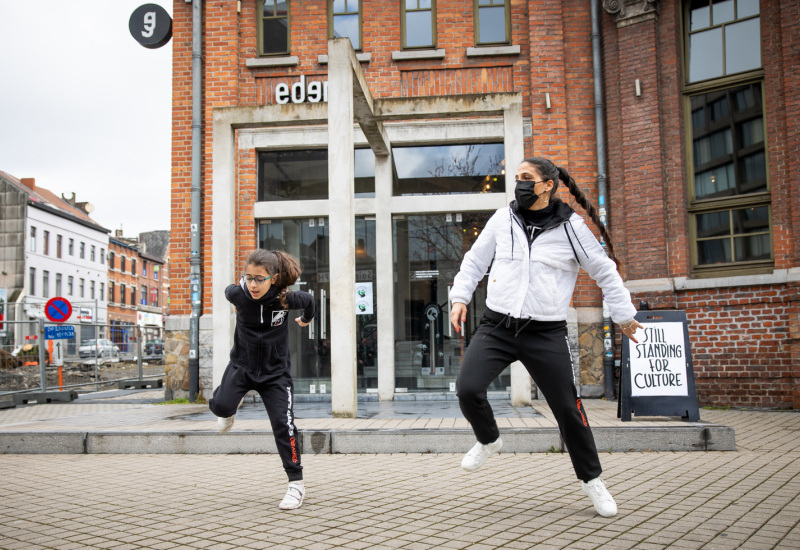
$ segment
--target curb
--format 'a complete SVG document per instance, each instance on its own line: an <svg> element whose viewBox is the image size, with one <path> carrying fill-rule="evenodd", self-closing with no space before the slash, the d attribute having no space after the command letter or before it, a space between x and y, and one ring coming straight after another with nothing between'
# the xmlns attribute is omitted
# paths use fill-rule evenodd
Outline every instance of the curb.
<svg viewBox="0 0 800 550"><path fill-rule="evenodd" d="M0 454L275 454L277 450L270 430L233 432L222 435L214 432L0 432ZM298 431L303 454L464 453L476 443L471 429L426 430L422 429L366 429L362 430L310 430ZM599 452L698 451L736 451L734 428L702 422L673 427L600 427L592 429ZM518 428L501 430L504 453L561 452L566 450L557 428Z"/></svg>

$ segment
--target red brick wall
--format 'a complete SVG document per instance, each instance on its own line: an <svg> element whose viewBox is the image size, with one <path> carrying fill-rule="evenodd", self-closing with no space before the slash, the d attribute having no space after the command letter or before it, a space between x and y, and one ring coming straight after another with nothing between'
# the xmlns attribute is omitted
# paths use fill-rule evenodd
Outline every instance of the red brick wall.
<svg viewBox="0 0 800 550"><path fill-rule="evenodd" d="M617 28L615 17L603 14L603 26L609 153L609 185L612 203L611 226L619 254L625 259L627 279L691 277L691 270L687 184L689 174L681 54L681 1L659 1L657 20ZM652 309L686 309L694 357L700 404L777 408L800 407L798 293L797 283L757 286L716 288L705 290L635 294L633 303L646 300ZM790 61L800 42L797 2L761 2L762 38L769 172L775 269L786 269L798 266L798 208L791 208L798 193L798 179L791 177L800 161L796 122L800 109L796 91L800 78L796 62ZM632 89L637 78L642 82L642 98L635 97Z"/></svg>
<svg viewBox="0 0 800 550"><path fill-rule="evenodd" d="M363 43L372 60L361 65L373 95L378 98L440 94L517 91L523 96L523 115L532 121L532 136L525 140L525 155L542 155L567 168L593 203L597 203L590 3L583 0L512 0L512 43L521 47L520 56L466 58L466 48L475 45L472 18L463 1L441 0L438 4L438 47L447 51L444 60L392 61L391 53L400 49L400 6L394 2L364 1ZM687 160L681 52L681 1L661 0L656 18L617 29L615 17L601 11L605 94L610 231L627 280L691 276L687 205ZM800 365L797 285L789 284L740 289L636 295L634 304L646 299L653 308L685 308L690 319L701 403L773 407L800 406ZM326 77L327 65L317 63L319 54L327 54L326 0L292 1L291 54L300 58L297 67L247 69L245 60L257 56L255 17L257 0L243 0L241 14L236 13L236 2L204 2L204 77L202 198L203 311L209 314L211 301L212 115L217 106L271 104L275 83ZM795 122L800 114L800 68L795 60L800 41L800 5L786 0L762 3L762 34L767 116L766 121L776 270L796 267L800 258L800 208L797 208L800 138ZM171 314L189 315L191 133L191 3L173 1L173 128ZM257 241L252 205L256 199L256 154L236 149L238 266ZM572 304L579 307L600 306L597 286L582 275ZM759 338L756 351L744 341L761 321L773 323L772 332ZM642 97L634 96L634 80L641 81ZM545 107L545 92L550 94L551 109ZM748 324L751 332L733 332Z"/></svg>

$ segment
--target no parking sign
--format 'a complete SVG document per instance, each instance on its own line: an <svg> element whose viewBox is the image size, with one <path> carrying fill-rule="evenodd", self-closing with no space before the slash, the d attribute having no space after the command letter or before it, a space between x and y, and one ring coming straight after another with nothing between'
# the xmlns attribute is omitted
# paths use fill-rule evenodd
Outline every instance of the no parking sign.
<svg viewBox="0 0 800 550"><path fill-rule="evenodd" d="M54 297L45 304L44 313L48 320L52 322L59 323L66 322L70 317L72 313L72 307L70 302L66 298L60 297Z"/></svg>

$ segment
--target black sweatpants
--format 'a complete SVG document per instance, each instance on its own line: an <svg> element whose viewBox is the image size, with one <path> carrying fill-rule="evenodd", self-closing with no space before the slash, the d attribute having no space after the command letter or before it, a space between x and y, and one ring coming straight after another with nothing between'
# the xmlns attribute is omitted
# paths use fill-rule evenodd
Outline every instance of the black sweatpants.
<svg viewBox="0 0 800 550"><path fill-rule="evenodd" d="M457 383L457 393L462 412L471 425L478 441L484 444L494 442L500 435L487 395L487 389L493 380L511 363L517 360L521 361L544 396L556 419L578 478L586 482L599 476L602 470L591 430L588 423L585 410L577 394L573 379L572 360L565 321L544 322L510 319L488 309L465 353Z"/></svg>
<svg viewBox="0 0 800 550"><path fill-rule="evenodd" d="M289 481L303 480L300 452L297 431L294 425L293 402L293 380L288 372L261 374L257 375L233 364L229 364L224 373L221 383L215 390L213 396L209 402L209 408L217 417L229 417L236 414L240 402L248 391L255 390L260 394L268 414L278 450Z"/></svg>

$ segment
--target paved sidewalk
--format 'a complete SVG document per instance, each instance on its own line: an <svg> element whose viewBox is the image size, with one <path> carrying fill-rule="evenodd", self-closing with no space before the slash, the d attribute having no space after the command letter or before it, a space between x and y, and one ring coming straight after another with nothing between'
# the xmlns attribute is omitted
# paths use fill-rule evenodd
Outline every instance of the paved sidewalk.
<svg viewBox="0 0 800 550"><path fill-rule="evenodd" d="M1 455L0 549L59 549L106 548L115 550L192 548L222 550L246 548L367 549L496 548L725 549L800 548L800 414L792 412L702 411L700 418L736 429L736 452L617 452L601 454L605 479L618 504L620 513L612 519L597 516L576 482L566 453L504 453L491 458L480 471L470 474L459 469L461 454L308 454L303 457L308 496L301 509L285 513L276 508L286 485L277 455L139 455L135 454L33 455ZM42 404L25 414L58 420L55 408ZM602 422L602 415L588 402L590 421Z"/></svg>

